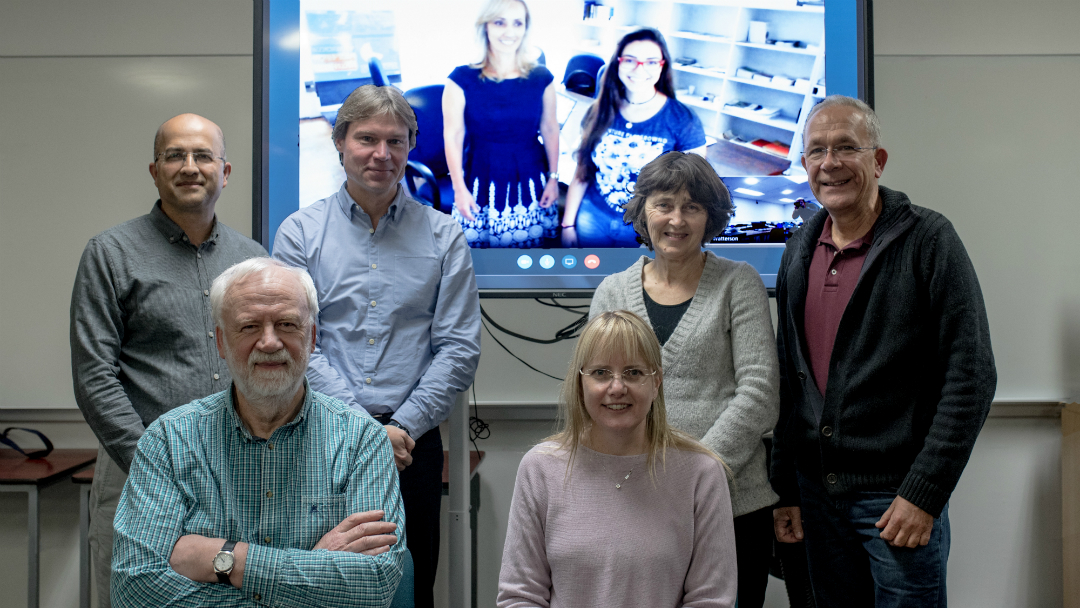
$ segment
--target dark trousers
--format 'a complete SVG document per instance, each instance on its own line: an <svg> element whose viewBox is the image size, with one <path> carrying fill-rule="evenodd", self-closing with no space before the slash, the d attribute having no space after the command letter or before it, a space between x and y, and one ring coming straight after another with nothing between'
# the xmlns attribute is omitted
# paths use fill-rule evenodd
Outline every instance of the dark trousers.
<svg viewBox="0 0 1080 608"><path fill-rule="evenodd" d="M836 497L830 497L821 483L798 474L800 499L810 577L818 608L946 608L946 568L950 547L950 529L947 506L934 521L929 544L912 549L892 547L880 537L880 530L874 526L896 497L896 491L859 491Z"/></svg>
<svg viewBox="0 0 1080 608"><path fill-rule="evenodd" d="M433 608L433 588L438 564L440 533L440 517L442 494L443 446L438 427L419 437L412 452L413 462L400 475L401 494L405 512L406 541L414 562L415 582L415 608Z"/></svg>
<svg viewBox="0 0 1080 608"><path fill-rule="evenodd" d="M733 518L737 557L738 577L738 608L761 608L764 603L772 554L773 527L772 522L772 506Z"/></svg>

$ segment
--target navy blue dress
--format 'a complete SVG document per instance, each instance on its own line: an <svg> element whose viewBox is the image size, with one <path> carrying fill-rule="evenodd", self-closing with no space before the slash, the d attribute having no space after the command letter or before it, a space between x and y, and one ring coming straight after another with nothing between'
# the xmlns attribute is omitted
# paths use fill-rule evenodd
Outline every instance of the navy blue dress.
<svg viewBox="0 0 1080 608"><path fill-rule="evenodd" d="M451 215L461 224L470 247L540 247L543 238L554 238L558 224L558 209L554 204L545 209L539 206L549 170L545 150L538 138L543 109L543 93L554 78L545 66L537 66L525 77L497 82L480 78L481 69L461 65L450 74L450 79L463 89L466 101L464 115L466 132L463 164L465 181L481 210L472 222L461 216L455 207Z"/></svg>

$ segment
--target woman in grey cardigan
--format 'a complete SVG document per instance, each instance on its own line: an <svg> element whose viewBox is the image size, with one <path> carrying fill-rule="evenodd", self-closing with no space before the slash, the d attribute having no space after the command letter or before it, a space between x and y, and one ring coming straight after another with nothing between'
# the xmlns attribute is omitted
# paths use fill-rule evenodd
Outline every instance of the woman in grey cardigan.
<svg viewBox="0 0 1080 608"><path fill-rule="evenodd" d="M734 473L730 479L738 568L739 608L760 608L764 601L773 536L771 507L778 500L769 483L762 435L773 428L778 416L778 363L767 295L759 274L746 263L732 262L700 248L725 228L733 208L728 191L707 161L698 155L670 152L647 164L641 171L632 200L627 204L624 219L633 224L643 243L655 252L655 261L643 256L627 270L605 278L592 299L590 318L609 310L627 309L650 322L661 344L669 418L672 426L692 435L718 454Z"/></svg>

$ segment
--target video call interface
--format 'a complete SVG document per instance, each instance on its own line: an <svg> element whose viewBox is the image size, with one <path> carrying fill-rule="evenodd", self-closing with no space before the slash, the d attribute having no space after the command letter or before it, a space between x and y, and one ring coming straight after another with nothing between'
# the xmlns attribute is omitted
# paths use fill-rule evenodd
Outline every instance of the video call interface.
<svg viewBox="0 0 1080 608"><path fill-rule="evenodd" d="M588 247L567 236L562 228L567 188L576 171L583 119L596 98L603 72L619 66L611 60L621 37L647 26L661 31L667 47L676 96L674 100L693 113L705 139L704 155L730 191L735 211L726 229L705 246L721 256L751 262L771 287L784 243L819 208L800 162L803 121L810 108L829 93L825 82L825 9L822 2L718 0L714 2L527 0L531 21L526 42L531 56L551 73L556 90L555 112L560 127L558 177L560 188L554 228L550 216L543 226L520 226L531 238L470 241L478 282L482 289L593 288L607 275L624 269L648 251L643 245ZM456 67L477 63L484 55L475 27L483 0L416 0L380 1L299 0L299 207L334 194L346 179L330 134L341 103L355 88L381 78L405 92L439 93ZM633 143L634 152L592 157L608 179L631 181L641 167L663 150ZM440 211L450 214L454 204L444 159L430 144L423 152L436 180L443 179ZM433 185L411 173L403 180L413 198L430 205ZM470 138L483 134L466 133L464 154L468 155ZM441 137L427 136L426 143L442 144ZM419 146L409 160L420 160Z"/></svg>

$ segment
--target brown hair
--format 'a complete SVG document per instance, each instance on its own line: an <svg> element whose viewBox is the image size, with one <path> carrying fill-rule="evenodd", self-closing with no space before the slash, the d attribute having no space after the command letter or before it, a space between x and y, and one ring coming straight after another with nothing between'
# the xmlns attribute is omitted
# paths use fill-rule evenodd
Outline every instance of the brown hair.
<svg viewBox="0 0 1080 608"><path fill-rule="evenodd" d="M358 87L348 96L339 109L332 134L335 145L345 138L350 124L389 114L395 117L407 126L409 133L409 150L415 148L418 126L414 111L398 89L392 86L378 86L370 84Z"/></svg>
<svg viewBox="0 0 1080 608"><path fill-rule="evenodd" d="M648 197L656 194L686 191L691 200L705 207L708 217L701 245L706 244L726 228L734 208L728 190L707 160L697 154L672 151L658 157L644 166L639 174L631 200L626 204L623 222L632 223L639 236L639 240L652 251L653 247L648 234L645 204Z"/></svg>

